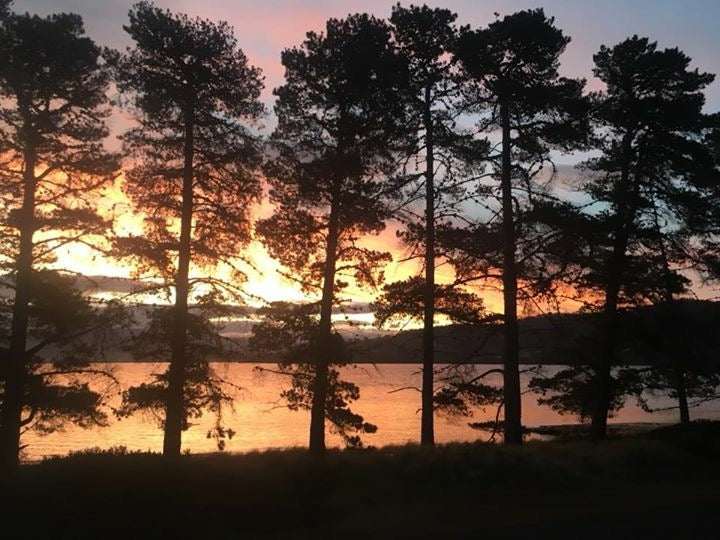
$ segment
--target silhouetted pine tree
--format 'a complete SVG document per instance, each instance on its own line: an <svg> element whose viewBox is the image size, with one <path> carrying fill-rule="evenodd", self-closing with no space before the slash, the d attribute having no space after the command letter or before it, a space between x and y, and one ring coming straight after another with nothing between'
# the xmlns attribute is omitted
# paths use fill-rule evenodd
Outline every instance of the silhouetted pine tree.
<svg viewBox="0 0 720 540"><path fill-rule="evenodd" d="M717 240L720 235L720 112L705 117L706 127L703 141L707 151L695 154L696 182L702 187L700 197L695 196L690 208L684 213L682 226L669 231L661 216L655 211L657 238L667 283L672 283L673 269L681 268L692 271L705 283L716 283L720 277L720 245ZM677 400L681 423L690 422L690 407L720 398L720 366L715 362L716 332L707 325L715 317L709 312L693 313L690 317L684 316L687 304L675 302L673 294L666 294L665 323L659 331L666 341L664 350L672 353L672 367L651 372L644 385L652 392L666 393ZM671 330L671 325L682 320L684 328ZM666 291L673 292L671 287L666 285Z"/></svg>
<svg viewBox="0 0 720 540"><path fill-rule="evenodd" d="M285 84L275 90L278 125L272 137L277 155L269 160L267 171L271 187L270 198L276 207L273 216L258 223L258 231L271 255L279 260L309 293L321 291L320 314L311 406L310 451L324 452L325 420L329 366L334 360L331 308L338 302L338 291L348 284L341 277L350 275L358 285L377 286L379 269L389 258L388 254L365 248L358 242L362 236L382 231L388 216L385 200L389 191L384 180L388 172L395 169L393 147L402 134L402 103L397 98L404 67L390 40L390 30L387 24L367 15L361 14L327 21L325 33L310 32L301 46L283 51L282 62L285 68Z"/></svg>
<svg viewBox="0 0 720 540"><path fill-rule="evenodd" d="M713 319L713 315L708 311L693 312L691 307L677 299L691 290L690 270L705 270L695 248L704 244L703 240L714 234L712 219L712 207L718 202L706 188L714 184L720 188L720 174L713 168L710 153L696 154L695 159L706 158L705 165L696 163L698 173L706 178L695 178L702 183L709 182L700 191L684 197L683 203L688 205L682 222L676 220L671 224L659 200L654 201L655 206L648 218L647 245L654 246L654 252L646 249L644 254L657 268L657 292L648 299L656 305L653 318L638 325L636 336L639 349L652 349L658 365L645 371L641 392L666 394L677 401L680 423L690 423L690 406L716 397L720 392L720 367L714 367L715 332L704 322L705 318ZM641 405L651 410L646 401L641 398Z"/></svg>
<svg viewBox="0 0 720 540"><path fill-rule="evenodd" d="M250 241L249 207L260 197L261 187L257 171L260 160L260 140L245 124L256 122L265 111L258 98L263 85L259 69L250 66L228 25L174 14L142 1L130 10L130 25L125 27L136 46L120 59L118 80L121 89L131 94L139 125L124 135L124 147L132 159L124 188L137 210L145 214L143 235L120 239L117 244L120 255L130 258L137 264L138 274L162 279L165 287L174 292L174 322L170 339L170 366L166 379L166 401L164 455L179 456L182 430L186 423L185 393L188 347L189 303L194 287L202 284L212 292L207 298L214 303L239 292L236 286L212 276L191 277L191 264L200 269L224 263L230 266L235 284L244 280L244 273L232 261Z"/></svg>
<svg viewBox="0 0 720 540"><path fill-rule="evenodd" d="M596 133L596 146L602 155L587 162L588 180L583 189L595 203L589 248L584 264L585 270L578 282L581 288L602 292L600 307L604 315L604 335L601 356L595 367L592 431L595 439L605 436L609 401L612 393L612 368L616 364L619 344L618 308L650 302L671 303L675 296L687 290L689 282L681 270L691 253L683 244L704 228L702 216L710 210L708 192L717 189L717 176L704 137L712 119L702 112L704 101L703 89L714 79L713 75L689 69L690 59L676 48L660 50L646 38L634 36L613 47L602 47L596 55L594 73L608 88L595 95L592 116Z"/></svg>
<svg viewBox="0 0 720 540"><path fill-rule="evenodd" d="M21 428L29 419L22 416L28 405L25 389L31 380L32 351L28 351L29 323L33 309L37 308L40 280L37 270L53 261L58 248L76 242L91 243L109 232L110 222L96 212L96 192L115 177L118 166L117 157L104 151L102 141L107 135L105 121L109 113L106 95L109 77L104 65L103 51L84 35L82 19L75 14L59 14L46 17L6 14L0 26L0 167L0 261L14 295L8 337L7 359L3 359L3 390L0 441L2 466L11 469L17 466Z"/></svg>
<svg viewBox="0 0 720 540"><path fill-rule="evenodd" d="M475 228L476 239L466 243L466 247L474 246L478 274L492 275L491 270L499 269L504 301L504 368L505 442L515 444L522 442L517 309L518 303L518 282L535 257L538 236L530 232L536 220L532 213L554 213L553 199L539 182L544 166L550 164L550 150L568 151L583 145L585 140L587 103L581 94L585 81L560 77L558 73L559 58L570 40L541 9L518 12L491 23L487 28L475 30L463 28L457 46L457 56L471 81L467 94L469 110L481 116L476 126L481 132L497 134L499 152L491 156L494 173L492 181L483 183L480 196L497 199L499 208L490 207L494 216L488 224ZM553 222L551 215L541 219ZM455 233L457 247L459 238Z"/></svg>
<svg viewBox="0 0 720 540"><path fill-rule="evenodd" d="M423 348L422 353L423 374L422 389L421 445L434 445L433 411L434 381L434 328L436 296L448 287L437 288L435 284L436 261L439 255L435 238L437 224L453 218L466 194L463 186L472 179L472 166L487 148L459 128L458 123L462 110L462 90L463 80L451 54L457 35L455 24L456 15L447 9L412 6L406 8L398 4L393 9L390 20L395 43L408 69L407 91L397 97L405 99L409 117L405 128L406 143L399 180L405 187L407 197L403 211L394 215L408 226L400 235L411 251L410 257L423 260L424 280L412 279L386 286L385 298L379 301L387 309L396 305L400 297L416 299L418 291L422 291ZM424 214L420 214L419 201L424 203ZM404 312L414 317L416 313Z"/></svg>

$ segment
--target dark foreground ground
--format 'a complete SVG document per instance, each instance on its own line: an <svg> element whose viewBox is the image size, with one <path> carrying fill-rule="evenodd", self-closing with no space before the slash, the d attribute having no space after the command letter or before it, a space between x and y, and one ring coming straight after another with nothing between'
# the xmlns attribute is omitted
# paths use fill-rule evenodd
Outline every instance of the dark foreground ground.
<svg viewBox="0 0 720 540"><path fill-rule="evenodd" d="M601 445L580 441L533 442L517 449L479 444L454 444L428 451L412 446L360 451L330 452L322 459L312 459L302 449L240 455L187 456L175 463L166 463L160 456L147 454L87 453L22 467L17 479L1 479L0 538L174 538L178 539L211 538L347 539L352 538L553 538L720 539L720 423L696 423L685 429L664 428L650 433L613 439Z"/></svg>

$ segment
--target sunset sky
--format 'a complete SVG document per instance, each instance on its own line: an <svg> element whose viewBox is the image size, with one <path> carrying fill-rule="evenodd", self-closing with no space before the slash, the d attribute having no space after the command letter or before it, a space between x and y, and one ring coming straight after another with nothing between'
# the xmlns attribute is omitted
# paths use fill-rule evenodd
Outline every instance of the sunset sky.
<svg viewBox="0 0 720 540"><path fill-rule="evenodd" d="M501 16L523 9L542 7L572 39L562 59L562 72L569 76L591 78L592 56L602 44L612 45L633 34L645 36L657 41L661 47L677 46L693 59L696 66L713 73L720 73L720 34L717 30L720 17L720 3L716 0L543 0L448 0L426 2L431 6L446 7L458 13L458 23L480 26L492 21L496 12ZM271 90L282 82L281 49L299 44L308 30L321 30L329 17L341 17L354 12L368 12L380 17L389 17L393 0L354 0L342 1L320 0L254 0L159 0L154 4L176 11L228 22L233 26L240 46L254 63L263 69L266 79L265 102L272 104ZM85 18L87 33L100 44L122 49L130 43L122 28L133 0L14 0L15 10L43 14L61 11L77 12ZM720 84L716 81L708 91L708 109L720 109Z"/></svg>
<svg viewBox="0 0 720 540"><path fill-rule="evenodd" d="M493 21L495 12L502 16L518 10L541 6L573 40L562 58L561 72L567 76L588 78L590 90L599 88L592 76L592 56L602 44L612 45L635 33L658 41L660 47L678 47L692 58L696 68L720 74L720 34L717 23L720 19L720 2L716 0L625 0L588 1L558 0L533 1L517 0L448 0L443 2L427 2L432 6L448 7L458 13L458 24L481 26ZM264 71L266 86L262 99L272 111L272 89L282 83L283 72L279 53L285 48L300 44L308 30L322 30L328 17L341 17L354 12L369 12L379 17L388 17L394 2L387 0L344 1L316 0L290 1L194 0L158 0L156 5L194 16L227 21L233 26L240 46L252 62ZM131 43L122 28L133 0L14 0L15 11L47 14L62 11L77 12L84 18L88 35L102 45L123 49ZM255 276L249 285L250 292L273 300L297 300L303 296L297 290L281 281L275 272L276 264L264 255L260 246L252 246L251 251L265 270L263 276ZM123 276L127 271L110 262L95 258L85 250L74 248L65 257L65 263L77 270L91 273ZM369 240L377 247L385 247L401 257L393 230L389 229L380 238ZM720 110L720 84L717 80L707 90L707 111ZM414 271L411 265L392 265L388 269L388 280L402 279ZM127 122L120 113L112 120L113 139L126 126ZM119 222L121 230L129 231L137 226L137 220L127 213ZM577 156L561 156L557 161L570 165L578 160ZM269 133L274 121L271 113L266 120L265 133ZM495 302L492 294L487 301L492 306ZM117 192L113 199L122 200Z"/></svg>

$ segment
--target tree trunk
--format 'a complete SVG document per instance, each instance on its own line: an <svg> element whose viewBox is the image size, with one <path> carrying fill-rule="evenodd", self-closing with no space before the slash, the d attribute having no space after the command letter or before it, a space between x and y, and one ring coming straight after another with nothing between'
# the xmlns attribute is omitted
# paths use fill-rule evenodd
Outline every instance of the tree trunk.
<svg viewBox="0 0 720 540"><path fill-rule="evenodd" d="M311 412L309 447L311 453L318 455L325 453L325 420L329 365L332 355L332 313L337 252L339 236L339 202L337 193L333 193L329 220L322 294L319 327L317 359L315 378L313 382L313 394Z"/></svg>
<svg viewBox="0 0 720 540"><path fill-rule="evenodd" d="M601 356L595 368L594 393L594 402L591 426L591 437L595 440L601 440L605 438L607 430L607 420L613 391L611 370L614 362L617 334L617 310L620 286L625 264L630 225L634 217L630 189L630 169L633 134L629 131L624 134L621 176L615 197L617 205L617 221L614 233L613 252L609 262L603 312L604 326L604 338L601 350Z"/></svg>
<svg viewBox="0 0 720 540"><path fill-rule="evenodd" d="M674 335L675 323L680 315L677 311L673 292L672 275L666 249L662 237L662 233L658 217L657 206L654 211L656 231L660 240L660 250L665 284L664 303L661 313L661 326L662 334L667 340L667 348L672 357L675 364L671 377L674 376L681 424L685 425L690 423L690 417L687 397L686 374L681 358L684 358L685 351Z"/></svg>
<svg viewBox="0 0 720 540"><path fill-rule="evenodd" d="M421 417L421 444L425 446L434 446L434 322L435 300L435 230L434 195L434 154L433 127L430 107L431 97L429 84L425 90L424 128L426 133L426 169L425 173L426 189L426 202L425 221L426 228L425 251L425 280L424 303L423 346L422 412Z"/></svg>
<svg viewBox="0 0 720 540"><path fill-rule="evenodd" d="M189 105L185 112L185 129L181 227L178 252L178 266L175 285L174 323L171 336L171 354L163 447L163 455L171 458L180 456L182 433L185 413L184 396L186 361L187 324L189 285L189 268L191 257L191 244L193 201L193 188L194 172L193 168L194 150L194 109Z"/></svg>
<svg viewBox="0 0 720 540"><path fill-rule="evenodd" d="M504 379L503 394L505 414L504 423L504 440L506 444L522 444L520 375L519 374L519 334L517 312L517 272L515 256L516 244L512 190L510 119L507 104L501 103L500 110L502 126L502 162L501 177L503 222L502 226L503 242L503 290L504 312Z"/></svg>
<svg viewBox="0 0 720 540"><path fill-rule="evenodd" d="M680 415L680 424L686 425L690 423L690 417L685 376L685 370L679 366L676 369L676 390Z"/></svg>
<svg viewBox="0 0 720 540"><path fill-rule="evenodd" d="M618 292L616 287L610 287L606 292L606 296L603 314L604 323L603 342L601 349L601 357L595 369L594 385L594 404L591 423L591 437L595 440L601 440L605 438L607 429L607 420L610 407L612 392L612 375L611 370L614 363L614 353L617 336L617 306Z"/></svg>
<svg viewBox="0 0 720 540"><path fill-rule="evenodd" d="M26 348L33 263L33 237L35 229L34 215L36 182L35 169L37 158L32 134L28 134L24 154L23 203L21 211L19 230L20 234L19 247L16 269L16 286L12 314L11 331L7 358L9 363L6 371L0 432L3 470L11 472L17 469L19 462L20 439L26 370Z"/></svg>

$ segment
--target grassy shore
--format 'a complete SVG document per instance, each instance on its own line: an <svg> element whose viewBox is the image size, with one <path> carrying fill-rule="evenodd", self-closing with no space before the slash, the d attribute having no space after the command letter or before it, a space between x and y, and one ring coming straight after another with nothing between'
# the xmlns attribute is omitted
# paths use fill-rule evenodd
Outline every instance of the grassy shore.
<svg viewBox="0 0 720 540"><path fill-rule="evenodd" d="M431 450L408 446L359 451L333 451L317 460L301 449L237 455L186 456L171 464L158 455L115 452L87 452L22 467L18 477L1 483L5 501L2 520L1 538L333 538L717 538L720 533L720 423L703 422L684 428L666 428L639 435L614 438L600 445L578 440L529 443L518 449L482 444L451 444Z"/></svg>

